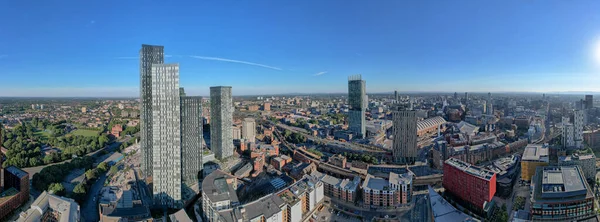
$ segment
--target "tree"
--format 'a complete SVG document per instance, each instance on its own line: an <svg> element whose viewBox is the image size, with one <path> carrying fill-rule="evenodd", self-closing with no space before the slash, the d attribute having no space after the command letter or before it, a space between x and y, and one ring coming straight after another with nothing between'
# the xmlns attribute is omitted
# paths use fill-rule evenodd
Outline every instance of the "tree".
<svg viewBox="0 0 600 222"><path fill-rule="evenodd" d="M74 199L78 201L82 201L86 195L86 189L83 183L79 183L74 187L73 194Z"/></svg>
<svg viewBox="0 0 600 222"><path fill-rule="evenodd" d="M105 162L103 162L99 164L97 168L98 168L99 171L103 173L107 171L108 171L108 164Z"/></svg>
<svg viewBox="0 0 600 222"><path fill-rule="evenodd" d="M64 187L61 183L52 183L47 190L56 195L63 196L66 194L66 191Z"/></svg>
<svg viewBox="0 0 600 222"><path fill-rule="evenodd" d="M93 180L97 178L97 173L95 169L89 169L91 170L87 170L85 174L86 178L89 180Z"/></svg>
<svg viewBox="0 0 600 222"><path fill-rule="evenodd" d="M115 165L114 165L110 167L109 173L112 175L113 175L118 171L118 167Z"/></svg>

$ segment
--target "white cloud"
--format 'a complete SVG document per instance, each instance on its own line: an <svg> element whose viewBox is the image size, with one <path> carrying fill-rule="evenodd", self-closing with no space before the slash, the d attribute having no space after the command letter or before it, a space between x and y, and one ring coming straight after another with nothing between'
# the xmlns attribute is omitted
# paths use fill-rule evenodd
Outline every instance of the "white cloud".
<svg viewBox="0 0 600 222"><path fill-rule="evenodd" d="M196 56L194 55L189 57L199 59L205 60L209 60L226 62L237 63L242 64L256 66L270 69L279 70L283 70L280 68L276 67L262 64L245 61L229 59L225 58L214 57L200 56Z"/></svg>
<svg viewBox="0 0 600 222"><path fill-rule="evenodd" d="M323 75L327 73L327 71L324 71L317 73L312 76L319 76Z"/></svg>

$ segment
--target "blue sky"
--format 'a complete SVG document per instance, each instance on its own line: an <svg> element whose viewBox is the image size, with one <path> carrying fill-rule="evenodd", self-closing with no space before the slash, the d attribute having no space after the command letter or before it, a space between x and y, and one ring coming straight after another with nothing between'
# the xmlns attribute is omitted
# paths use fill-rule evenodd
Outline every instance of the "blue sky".
<svg viewBox="0 0 600 222"><path fill-rule="evenodd" d="M600 1L390 1L324 1L314 0L292 1L181 1L173 2L141 0L115 1L110 0L96 1L67 0L57 1L22 1L0 0L0 96L137 96L139 83L138 51L142 44L164 45L168 63L180 63L181 84L190 94L207 95L209 87L215 85L232 85L234 95L248 94L346 92L348 75L362 74L368 93L398 91L496 92L501 91L600 91L600 59L595 58L594 48L600 43Z"/></svg>

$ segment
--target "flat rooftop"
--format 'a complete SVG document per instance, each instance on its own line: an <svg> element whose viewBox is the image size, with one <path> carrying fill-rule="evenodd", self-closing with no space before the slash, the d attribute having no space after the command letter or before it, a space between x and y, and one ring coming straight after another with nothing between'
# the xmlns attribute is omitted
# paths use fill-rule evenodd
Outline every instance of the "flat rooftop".
<svg viewBox="0 0 600 222"><path fill-rule="evenodd" d="M18 177L18 178L22 178L28 176L28 173L18 168L13 166L8 166L10 167L5 168L5 170L14 175Z"/></svg>
<svg viewBox="0 0 600 222"><path fill-rule="evenodd" d="M495 173L489 170L480 167L474 166L470 164L454 158L451 158L447 160L446 159L445 163L470 174L489 181L494 175Z"/></svg>
<svg viewBox="0 0 600 222"><path fill-rule="evenodd" d="M549 162L548 153L548 147L546 146L533 144L529 144L525 149L523 154L522 161L532 161L545 162Z"/></svg>
<svg viewBox="0 0 600 222"><path fill-rule="evenodd" d="M551 167L538 167L536 170L536 174L533 182L534 184L534 199L543 202L553 201L560 202L587 198L587 197L592 195L591 191L587 184L579 166L553 166Z"/></svg>
<svg viewBox="0 0 600 222"><path fill-rule="evenodd" d="M7 201L11 198L17 194L18 194L19 191L12 187L7 190L3 191L5 192L0 193L0 204L2 204Z"/></svg>

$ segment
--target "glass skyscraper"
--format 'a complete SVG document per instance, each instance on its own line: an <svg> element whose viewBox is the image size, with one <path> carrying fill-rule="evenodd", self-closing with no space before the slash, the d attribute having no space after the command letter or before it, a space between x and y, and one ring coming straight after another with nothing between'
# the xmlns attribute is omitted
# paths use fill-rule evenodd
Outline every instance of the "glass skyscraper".
<svg viewBox="0 0 600 222"><path fill-rule="evenodd" d="M141 138L140 143L141 147L140 150L142 158L141 163L141 168L146 178L147 177L152 176L152 128L153 130L152 121L152 77L151 72L152 68L152 64L164 64L164 46L143 45L139 52L140 72L140 134Z"/></svg>
<svg viewBox="0 0 600 222"><path fill-rule="evenodd" d="M202 97L196 96L185 96L181 88L182 95L181 98L181 143L182 167L183 182L189 186L191 186L199 182L197 177L198 173L203 167L202 156L202 150L203 146L202 141L203 130L202 111Z"/></svg>
<svg viewBox="0 0 600 222"><path fill-rule="evenodd" d="M210 103L211 109L210 114L211 118L210 131L210 143L212 152L214 153L216 158L223 159L232 156L234 151L233 140L233 131L232 127L233 123L233 115L232 92L231 86L216 86L210 88Z"/></svg>
<svg viewBox="0 0 600 222"><path fill-rule="evenodd" d="M349 126L349 130L355 134L360 138L364 138L366 135L365 115L367 102L366 91L366 82L362 80L360 75L349 76L348 83L348 99L349 111L348 116Z"/></svg>

